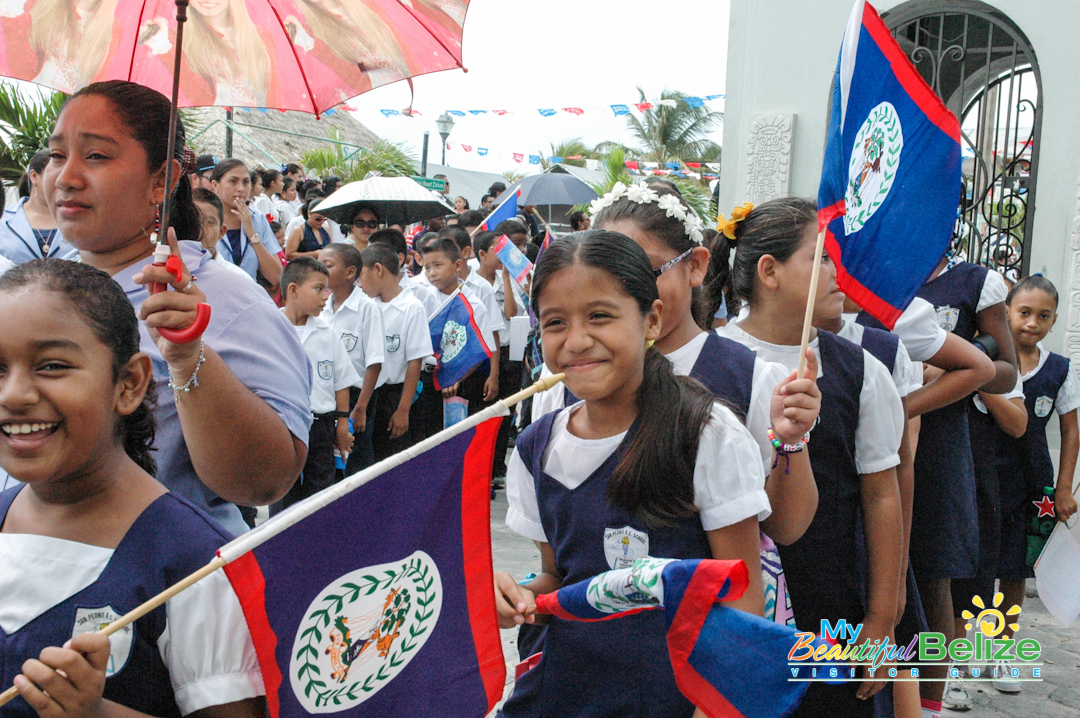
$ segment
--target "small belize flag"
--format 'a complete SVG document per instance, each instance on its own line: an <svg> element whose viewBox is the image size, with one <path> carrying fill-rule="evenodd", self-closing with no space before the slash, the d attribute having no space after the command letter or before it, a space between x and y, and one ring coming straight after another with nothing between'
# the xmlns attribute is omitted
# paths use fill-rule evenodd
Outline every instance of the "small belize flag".
<svg viewBox="0 0 1080 718"><path fill-rule="evenodd" d="M526 278L533 269L533 265L509 239L507 235L502 235L492 248L500 259L505 270L510 272L510 276L520 285L523 285Z"/></svg>
<svg viewBox="0 0 1080 718"><path fill-rule="evenodd" d="M536 598L536 612L555 615L565 620L603 621L647 610L663 610L670 659L679 690L710 718L777 718L788 715L800 702L809 684L791 680L786 658L797 640L795 628L784 626L719 603L741 598L748 584L748 569L743 561L689 560L637 558L630 567L609 571Z"/></svg>
<svg viewBox="0 0 1080 718"><path fill-rule="evenodd" d="M488 348L476 323L470 302L459 290L429 319L429 329L438 364L433 377L433 384L437 390L452 386L462 380L470 370L491 357L492 350Z"/></svg>
<svg viewBox="0 0 1080 718"><path fill-rule="evenodd" d="M960 129L958 120L921 77L870 4L859 0L852 11L843 41L835 77L830 122L818 199L818 227L826 230L825 247L837 268L839 288L890 329L937 265L950 244L961 185Z"/></svg>
<svg viewBox="0 0 1080 718"><path fill-rule="evenodd" d="M545 251L555 239L554 235L552 234L550 230L547 230L543 241L539 249L537 256L543 253L544 249Z"/></svg>
<svg viewBox="0 0 1080 718"><path fill-rule="evenodd" d="M516 219L518 208L517 202L520 195L520 190L508 194L500 205L494 209L480 226L480 231L493 231L502 221Z"/></svg>

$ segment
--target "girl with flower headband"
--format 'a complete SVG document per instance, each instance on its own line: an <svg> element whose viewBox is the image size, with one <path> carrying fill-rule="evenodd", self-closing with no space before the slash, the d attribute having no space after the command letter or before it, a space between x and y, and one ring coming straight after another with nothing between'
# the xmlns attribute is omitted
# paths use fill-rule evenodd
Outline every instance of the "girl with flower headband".
<svg viewBox="0 0 1080 718"><path fill-rule="evenodd" d="M663 181L641 185L616 184L611 192L593 202L590 213L596 227L627 235L645 251L653 265L664 315L656 348L673 363L676 374L693 377L708 387L715 397L735 409L757 441L768 479L766 485L773 512L761 525L764 533L779 543L796 541L812 520L817 500L812 471L805 453L795 453L780 460L769 436L770 428L782 444L797 444L811 427L820 407L820 396L811 373L800 379L780 365L764 361L737 343L700 329L693 316L694 294L703 283L710 252L703 245L703 223L676 190ZM534 420L569 403L565 392L552 391L542 394L533 406ZM805 426L791 421L796 406L811 412L811 423Z"/></svg>
<svg viewBox="0 0 1080 718"><path fill-rule="evenodd" d="M904 419L899 396L886 366L860 347L829 332L814 329L811 344L821 361L816 377L822 395L820 418L807 448L820 498L813 521L799 540L779 548L797 627L816 632L824 620L864 626L857 643L892 638L900 576L902 525L896 469ZM729 301L748 303L749 315L716 331L754 350L763 358L796 368L815 249L817 218L814 201L790 198L770 201L753 208L717 243L713 263L717 276L709 290L715 303L717 287L729 287ZM885 684L866 680L839 685L812 683L795 716L873 717L875 702L867 700ZM823 260L814 316L831 316L845 299L836 286L836 269L826 256ZM858 524L861 520L865 541L865 553L858 546ZM727 267L732 249L735 253L733 266Z"/></svg>

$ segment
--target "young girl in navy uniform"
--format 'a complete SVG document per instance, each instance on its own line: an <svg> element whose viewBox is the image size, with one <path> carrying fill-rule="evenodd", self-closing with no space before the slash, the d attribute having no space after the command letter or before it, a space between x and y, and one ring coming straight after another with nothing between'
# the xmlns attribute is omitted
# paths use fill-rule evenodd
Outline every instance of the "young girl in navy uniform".
<svg viewBox="0 0 1080 718"><path fill-rule="evenodd" d="M1 710L6 718L113 715L121 705L138 715L263 716L266 710L262 677L240 605L223 573L217 572L108 638L93 633L209 562L229 537L210 517L157 482L150 446L154 435L151 357L140 351L139 325L123 289L103 272L82 263L34 260L0 277L0 466L28 485L0 493L0 686L16 685L19 696Z"/></svg>
<svg viewBox="0 0 1080 718"><path fill-rule="evenodd" d="M532 423L519 438L507 473L508 527L537 542L543 567L536 578L522 586L504 571L496 574L496 600L501 626L511 627L537 621L530 608L535 596L645 557L744 559L750 570L751 586L733 606L761 615L764 605L759 563L758 521L770 514L758 446L735 415L696 380L674 375L670 361L649 345L660 337L662 307L649 257L636 243L617 233L593 230L563 237L540 256L532 282L532 307L538 313L548 369L566 373L570 391L584 400ZM690 718L695 709L679 692L667 657L663 617L650 611L612 622L588 623L550 619L540 663L521 676L502 713L506 716L580 716L584 706L592 716L654 716ZM792 405L791 422L807 422L813 412Z"/></svg>
<svg viewBox="0 0 1080 718"><path fill-rule="evenodd" d="M950 580L975 577L978 571L979 535L975 477L965 398L922 415L919 442L915 457L915 476L910 556L930 629L944 634L947 641L954 639L954 619L966 605L954 605ZM984 338L981 345L996 351L994 378L979 388L991 393L1004 393L1014 388L1016 382L1015 357L1005 312L1006 287L1000 275L980 266L946 257L918 294L935 306L940 326L969 342L978 334L993 340L993 346ZM945 685L941 682L921 682L920 686L925 716L937 716ZM947 665L925 667L924 677L945 677Z"/></svg>
<svg viewBox="0 0 1080 718"><path fill-rule="evenodd" d="M904 419L901 402L888 370L867 351L826 331L812 330L811 345L820 361L817 380L822 396L820 419L811 434L808 451L818 489L818 508L811 525L797 542L779 547L796 624L802 630L819 632L822 619L864 626L857 642L893 638L900 575L902 528L896 469ZM714 286L730 286L729 301L749 303L746 317L716 331L755 350L763 359L780 362L790 369L797 366L802 327L813 264L817 224L815 203L800 199L780 199L757 206L737 226L734 239L725 240L735 248L730 284L722 277ZM795 716L873 716L873 702L865 700L882 688L882 682L865 681L832 686L813 682ZM824 257L815 305L823 316L829 316L831 307L842 307L843 295L837 290L835 267ZM867 567L861 567L857 541L861 516Z"/></svg>
<svg viewBox="0 0 1080 718"><path fill-rule="evenodd" d="M1039 344L1051 330L1057 318L1058 293L1053 284L1042 276L1032 276L1019 281L1007 297L1008 317L1019 361L1027 416L1026 432L1018 439L1003 437L1002 461L998 467L1001 527L997 576L1004 596L1003 606L1023 605L1026 579L1034 576L1032 567L1056 521L1065 522L1077 511L1077 502L1073 495L1073 479L1080 443L1076 410L1080 405L1080 386L1067 358L1044 349ZM1061 438L1058 472L1056 482L1046 434L1046 428L1053 413L1058 415ZM1020 692L1020 683L1016 681L995 681L995 687L1007 692ZM1006 626L1004 634L1011 637L1013 631Z"/></svg>

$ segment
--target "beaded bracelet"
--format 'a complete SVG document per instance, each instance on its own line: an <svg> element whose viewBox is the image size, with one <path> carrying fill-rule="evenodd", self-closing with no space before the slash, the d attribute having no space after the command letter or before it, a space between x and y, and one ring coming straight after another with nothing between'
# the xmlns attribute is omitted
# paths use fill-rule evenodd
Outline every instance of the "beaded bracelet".
<svg viewBox="0 0 1080 718"><path fill-rule="evenodd" d="M199 370L205 361L204 346L204 342L200 340L200 349L196 364L193 373L185 384L181 385L177 385L173 380L170 371L170 376L168 384L169 388L173 389L175 394L184 393L190 393L191 389L199 387L198 376Z"/></svg>
<svg viewBox="0 0 1080 718"><path fill-rule="evenodd" d="M809 441L809 433L807 433L801 441L795 444L785 444L780 441L773 428L769 427L767 431L767 435L770 442L773 446L777 453L784 454L797 453L803 451L806 447Z"/></svg>

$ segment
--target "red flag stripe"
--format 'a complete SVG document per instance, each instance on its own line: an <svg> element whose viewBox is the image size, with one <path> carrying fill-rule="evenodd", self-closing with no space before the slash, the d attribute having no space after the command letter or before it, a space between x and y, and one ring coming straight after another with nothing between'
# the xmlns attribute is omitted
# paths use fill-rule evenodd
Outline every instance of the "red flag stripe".
<svg viewBox="0 0 1080 718"><path fill-rule="evenodd" d="M248 552L231 563L225 565L223 569L239 600L254 644L262 672L270 718L278 718L280 710L279 693L282 677L276 656L277 638L270 625L266 611L265 598L265 579L253 552Z"/></svg>
<svg viewBox="0 0 1080 718"><path fill-rule="evenodd" d="M837 284L843 292L860 306L882 322L891 331L903 311L885 301L847 272L843 264L843 259L841 249L835 237L831 231L826 230L825 241L825 247L836 268L837 274Z"/></svg>
<svg viewBox="0 0 1080 718"><path fill-rule="evenodd" d="M462 484L462 522L463 566L466 579L466 599L478 663L490 711L502 697L506 673L497 616L492 566L490 511L490 491L495 444L503 418L487 420L475 428L475 434L465 455Z"/></svg>

